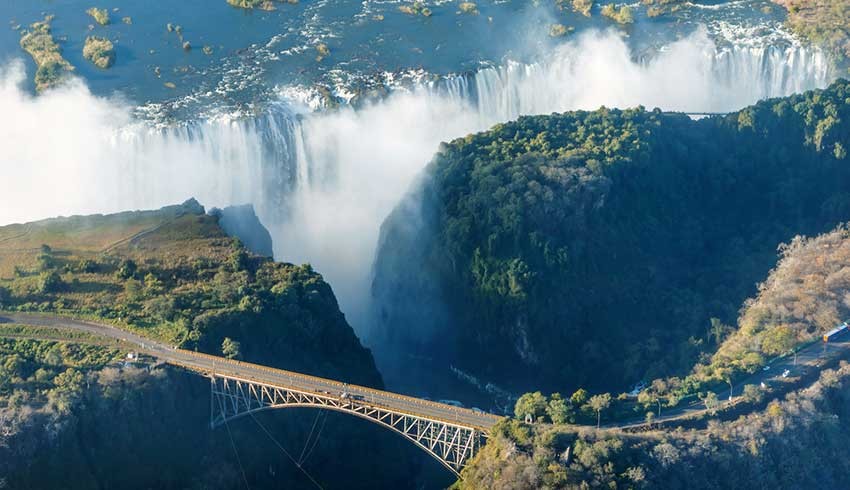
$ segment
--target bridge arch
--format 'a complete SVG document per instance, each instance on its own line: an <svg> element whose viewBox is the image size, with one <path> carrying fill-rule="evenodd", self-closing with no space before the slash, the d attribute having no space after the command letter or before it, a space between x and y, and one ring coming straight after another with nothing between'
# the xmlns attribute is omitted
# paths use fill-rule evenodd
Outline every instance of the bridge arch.
<svg viewBox="0 0 850 490"><path fill-rule="evenodd" d="M430 455L457 476L465 465L483 445L488 435L485 429L405 412L369 403L364 400L345 399L329 394L304 391L270 385L213 373L210 377L211 383L211 395L210 427L214 428L233 420L262 411L290 408L314 408L334 411L351 415L373 422L400 435Z"/></svg>

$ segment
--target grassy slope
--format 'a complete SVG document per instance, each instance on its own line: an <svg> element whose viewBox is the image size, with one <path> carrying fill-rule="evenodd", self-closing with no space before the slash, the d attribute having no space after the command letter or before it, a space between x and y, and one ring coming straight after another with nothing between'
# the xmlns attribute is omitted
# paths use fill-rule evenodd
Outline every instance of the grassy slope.
<svg viewBox="0 0 850 490"><path fill-rule="evenodd" d="M271 259L252 255L218 226L218 217L205 214L195 201L154 211L52 219L0 228L0 309L34 310L97 318L182 346L218 354L225 336L241 341L242 359L380 387L382 382L368 350L364 349L339 310L330 287L308 266L274 263ZM225 431L208 431L209 392L205 379L173 369L155 369L150 373L114 366L121 353L117 346L77 345L46 340L56 331L0 324L0 333L16 338L0 339L0 429L8 424L10 436L0 436L0 482L14 488L57 488L61 480L64 488L115 488L123 486L154 488L224 488L244 485ZM410 462L427 460L417 449L376 426L344 416L324 415L318 422L325 429L306 467L325 487L405 487L418 469ZM311 483L250 420L231 426L251 487L302 487ZM314 410L260 415L263 425L293 453L300 452L316 420ZM62 284L54 290L42 291L45 276L58 273ZM376 462L392 457L400 461L396 467L378 470ZM133 274L121 274L128 260L137 265ZM369 440L369 452L361 452L363 440Z"/></svg>
<svg viewBox="0 0 850 490"><path fill-rule="evenodd" d="M218 354L225 335L243 342L242 353L246 359L337 376L351 376L366 384L381 384L369 354L361 345L340 311L329 285L308 266L283 264L248 253L237 239L228 237L218 225L218 217L205 214L195 201L154 211L131 212L112 215L62 218L0 228L0 307L29 311L49 311L104 320L166 342ZM51 276L60 278L58 285L45 286Z"/></svg>

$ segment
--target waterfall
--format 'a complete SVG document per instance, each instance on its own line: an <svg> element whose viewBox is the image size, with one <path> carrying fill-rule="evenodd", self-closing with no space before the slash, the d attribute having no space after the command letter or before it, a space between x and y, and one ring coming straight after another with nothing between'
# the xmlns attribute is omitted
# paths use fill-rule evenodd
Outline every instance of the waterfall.
<svg viewBox="0 0 850 490"><path fill-rule="evenodd" d="M755 47L718 47L702 31L662 48L657 54L637 60L624 40L613 32L588 32L546 54L539 63L507 62L469 74L453 76L412 88L392 90L387 97L356 109L347 105L333 111L303 112L283 96L260 116L193 121L173 127L154 129L132 118L132 110L118 101L94 97L81 82L35 98L21 91L22 67L13 67L0 74L0 106L8 116L0 126L0 144L7 162L0 166L0 178L6 188L0 195L0 224L61 214L103 212L157 207L195 197L208 207L253 202L261 219L273 232L277 259L311 263L333 284L344 310L356 323L358 310L369 288L369 275L380 224L433 154L439 143L524 115L606 107L642 106L697 112L728 112L758 100L827 85L834 75L826 58L819 50L796 45Z"/></svg>
<svg viewBox="0 0 850 490"><path fill-rule="evenodd" d="M628 107L637 105L674 111L697 112L731 112L762 99L787 95L827 85L835 77L830 62L821 50L799 45L775 46L730 46L719 49L704 33L700 33L670 45L656 55L633 61L628 48L620 39L606 34L592 33L585 35L578 45L568 44L558 49L555 55L540 63L528 64L508 61L497 67L485 68L455 84L462 85L465 90L449 89L448 93L464 93L474 105L484 121L495 122L516 119L519 115L542 114L579 109L593 110L602 105L613 107Z"/></svg>

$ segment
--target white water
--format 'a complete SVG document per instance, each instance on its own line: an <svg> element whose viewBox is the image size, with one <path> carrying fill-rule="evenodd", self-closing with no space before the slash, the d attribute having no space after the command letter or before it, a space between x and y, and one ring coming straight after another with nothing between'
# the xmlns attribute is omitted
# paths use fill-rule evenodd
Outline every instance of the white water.
<svg viewBox="0 0 850 490"><path fill-rule="evenodd" d="M334 287L343 308L356 325L369 290L369 275L380 225L440 143L525 114L639 105L697 112L729 111L763 98L824 86L833 78L823 54L800 47L717 49L701 31L648 60L637 63L620 37L612 33L590 33L548 55L548 62L532 65L512 63L407 92L398 91L386 99L356 111L349 107L333 112L298 115L285 100L261 118L196 122L180 128L152 130L131 118L127 103L94 97L81 82L35 98L21 90L22 64L13 65L0 75L0 109L6 117L0 123L0 224L52 216L149 208L178 203L193 195L207 207L252 202L274 236L277 260L312 263Z"/></svg>

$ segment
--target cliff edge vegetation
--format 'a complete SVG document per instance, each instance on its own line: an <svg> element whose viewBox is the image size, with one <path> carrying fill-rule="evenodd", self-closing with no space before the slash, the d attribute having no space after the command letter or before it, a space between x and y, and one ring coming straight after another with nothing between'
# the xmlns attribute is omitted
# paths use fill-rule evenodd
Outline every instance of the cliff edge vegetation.
<svg viewBox="0 0 850 490"><path fill-rule="evenodd" d="M688 373L698 361L708 359L724 339L713 334L716 325L733 325L740 307L776 263L776 247L798 235L818 236L850 218L847 155L850 139L850 83L840 80L827 89L759 103L732 114L695 121L686 116L639 109L605 109L524 118L442 145L418 182L382 225L373 284L377 338L403 362L425 356L462 370L486 382L570 393L580 387L599 390L623 390L641 380Z"/></svg>
<svg viewBox="0 0 850 490"><path fill-rule="evenodd" d="M88 338L54 338L56 333L28 326L0 325L0 397L0 482L11 488L232 488L244 485L305 487L316 477L324 487L407 487L428 457L373 424L336 414L295 410L268 412L230 424L227 430L209 430L209 382L202 377L144 359L127 358L128 348ZM109 323L182 347L379 388L383 384L369 351L363 347L340 311L331 288L311 267L274 262L271 258L252 254L218 224L225 211L209 215L195 200L158 210L60 218L0 227L0 309L76 316ZM292 464L269 433L291 453L302 455L300 465ZM375 462L389 457L400 464L378 470ZM369 451L363 451L362 440L370 440ZM338 472L318 471L331 466Z"/></svg>
<svg viewBox="0 0 850 490"><path fill-rule="evenodd" d="M845 65L850 61L850 0L772 0L776 3L786 8L788 12L788 26L796 33L802 37L825 48L836 57L839 62Z"/></svg>

